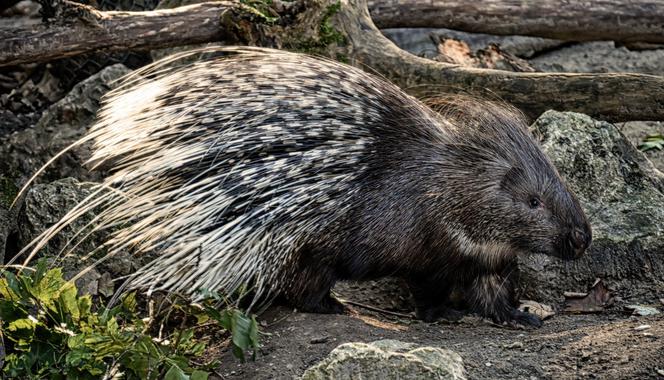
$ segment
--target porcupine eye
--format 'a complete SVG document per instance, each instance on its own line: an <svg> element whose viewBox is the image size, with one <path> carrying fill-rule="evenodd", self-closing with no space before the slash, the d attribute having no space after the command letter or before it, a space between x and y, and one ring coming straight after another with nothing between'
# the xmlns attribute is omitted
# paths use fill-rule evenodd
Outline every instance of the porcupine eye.
<svg viewBox="0 0 664 380"><path fill-rule="evenodd" d="M535 209L543 207L543 205L539 198L535 197L531 197L528 203L529 203L530 208Z"/></svg>

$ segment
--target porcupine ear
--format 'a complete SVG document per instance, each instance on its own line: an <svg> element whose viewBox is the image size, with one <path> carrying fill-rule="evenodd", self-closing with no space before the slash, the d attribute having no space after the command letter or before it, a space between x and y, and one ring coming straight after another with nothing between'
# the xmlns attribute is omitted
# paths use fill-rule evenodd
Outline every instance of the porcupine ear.
<svg viewBox="0 0 664 380"><path fill-rule="evenodd" d="M523 179L524 169L517 166L511 166L505 173L502 177L500 184L500 188L505 190L514 189L518 188L520 186Z"/></svg>

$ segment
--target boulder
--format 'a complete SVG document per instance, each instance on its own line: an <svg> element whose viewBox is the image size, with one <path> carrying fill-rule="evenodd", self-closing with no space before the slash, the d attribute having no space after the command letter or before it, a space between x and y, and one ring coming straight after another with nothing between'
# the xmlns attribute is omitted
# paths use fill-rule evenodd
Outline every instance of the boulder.
<svg viewBox="0 0 664 380"><path fill-rule="evenodd" d="M0 138L0 263L18 249L17 239L11 235L16 225L16 212L20 205L10 210L9 207L16 196L19 188L43 165L59 152L83 136L94 120L102 96L108 91L116 86L118 78L128 73L129 69L122 65L115 65L106 68L78 84L64 97L45 111L35 126L19 130ZM54 180L66 177L74 177L80 179L95 179L99 177L99 173L91 173L81 165L90 155L89 146L79 146L66 153L52 163L38 180ZM5 250L14 251L5 255Z"/></svg>
<svg viewBox="0 0 664 380"><path fill-rule="evenodd" d="M48 108L43 114L35 126L11 134L2 138L0 142L0 174L12 180L19 187L56 154L82 137L94 120L103 95L117 85L117 80L130 71L124 66L119 64L106 68L78 84L63 98ZM95 178L81 165L90 156L89 147L81 146L71 150L51 164L40 179L45 180L53 180L69 177L84 179Z"/></svg>
<svg viewBox="0 0 664 380"><path fill-rule="evenodd" d="M27 193L17 221L17 232L13 237L18 240L11 246L24 247L28 245L44 231L59 221L71 210L95 190L95 183L79 182L71 177L45 184L36 184ZM102 246L111 231L92 231L88 224L95 216L98 210L89 210L69 224L53 237L38 253L36 258L45 257L54 264L62 267L66 278L71 278L103 256L105 252ZM108 295L112 293L109 279L131 274L142 265L140 257L134 256L127 252L123 252L110 260L102 261L77 282L78 288L87 293ZM25 256L20 256L17 261L21 262ZM87 255L94 251L93 255Z"/></svg>
<svg viewBox="0 0 664 380"><path fill-rule="evenodd" d="M406 343L394 340L382 340L369 343L362 343L356 342L343 344L334 349L329 355L320 362L306 370L302 378L304 380L343 379L381 380L386 379L450 379L459 380L466 379L465 371L462 358L455 351L434 347L420 347L411 343Z"/></svg>
<svg viewBox="0 0 664 380"><path fill-rule="evenodd" d="M602 278L616 296L635 302L644 301L656 301L664 292L664 175L639 151L628 140L615 125L593 119L586 115L567 112L547 111L536 120L532 127L533 132L540 140L543 148L579 199L590 221L593 232L593 242L585 256L576 261L568 262L542 255L534 254L520 260L520 285L524 297L542 302L556 303L562 300L564 291L584 292L598 278Z"/></svg>

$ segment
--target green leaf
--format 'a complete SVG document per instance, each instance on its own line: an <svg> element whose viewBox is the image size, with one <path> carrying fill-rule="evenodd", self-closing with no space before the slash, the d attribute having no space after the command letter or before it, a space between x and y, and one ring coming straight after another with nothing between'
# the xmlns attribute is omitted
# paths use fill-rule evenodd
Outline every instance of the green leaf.
<svg viewBox="0 0 664 380"><path fill-rule="evenodd" d="M19 282L14 274L10 272L5 272L5 279L0 280L0 293L5 299L12 300L16 301L25 297L21 297L23 293L20 288Z"/></svg>
<svg viewBox="0 0 664 380"><path fill-rule="evenodd" d="M122 298L122 305L124 309L128 312L133 313L135 313L137 304L135 291L127 294Z"/></svg>
<svg viewBox="0 0 664 380"><path fill-rule="evenodd" d="M234 354L239 358L244 361L244 353L252 344L251 336L252 324L250 319L238 310L234 310L232 317L232 343L237 349L233 350Z"/></svg>
<svg viewBox="0 0 664 380"><path fill-rule="evenodd" d="M191 380L208 380L209 376L209 372L198 370L194 370L191 375Z"/></svg>
<svg viewBox="0 0 664 380"><path fill-rule="evenodd" d="M77 294L77 290L74 284L70 282L67 282L58 289L59 293L58 302L64 314L70 316L74 322L78 322L80 319L80 310L78 305Z"/></svg>
<svg viewBox="0 0 664 380"><path fill-rule="evenodd" d="M192 338L194 334L194 330L192 329L186 329L178 334L177 341L178 339L178 344L182 346L186 346L190 341Z"/></svg>
<svg viewBox="0 0 664 380"><path fill-rule="evenodd" d="M32 275L32 279L33 283L37 283L41 282L48 269L46 260L43 258L39 260L38 259L37 265L36 265L34 274Z"/></svg>
<svg viewBox="0 0 664 380"><path fill-rule="evenodd" d="M78 307L80 318L87 318L91 313L92 300L90 295L86 295L77 299Z"/></svg>
<svg viewBox="0 0 664 380"><path fill-rule="evenodd" d="M18 319L13 321L9 323L7 330L7 331L30 330L34 330L37 324L37 321L30 318L21 318L23 319Z"/></svg>
<svg viewBox="0 0 664 380"><path fill-rule="evenodd" d="M108 365L112 363L129 378L150 379L186 379L201 380L208 379L209 373L203 370L210 368L211 362L198 369L192 368L192 359L205 351L205 343L196 340L194 328L186 328L181 331L171 332L172 338L168 344L156 343L150 335L145 334L145 323L137 313L136 293L130 293L123 297L121 304L111 309L104 309L103 314L93 309L90 295L78 297L75 283L65 281L59 268L47 269L45 262L40 262L34 272L15 275L6 271L0 279L0 324L2 337L9 341L1 375L8 378L53 379L97 379L108 370ZM258 331L255 318L249 318L240 311L232 308L219 310L203 303L203 307L179 304L173 304L174 314L189 322L194 315L199 321L213 319L231 333L233 350L237 356L244 359L245 350L257 348ZM169 327L168 312L165 319L157 322Z"/></svg>
<svg viewBox="0 0 664 380"><path fill-rule="evenodd" d="M20 303L13 301L5 299L0 299L0 320L7 322L12 321L16 319L27 318L28 312L24 309Z"/></svg>
<svg viewBox="0 0 664 380"><path fill-rule="evenodd" d="M66 284L62 277L62 272L60 268L56 268L47 271L42 279L37 283L36 283L29 289L30 293L46 307L51 310L56 311L54 302L60 295L61 290Z"/></svg>
<svg viewBox="0 0 664 380"><path fill-rule="evenodd" d="M191 378L190 377L186 375L182 369L181 369L176 365L172 365L165 375L164 380L188 380Z"/></svg>
<svg viewBox="0 0 664 380"><path fill-rule="evenodd" d="M664 150L664 135L660 134L653 134L655 135L650 135L645 138L641 144L639 144L638 149L642 151L657 150Z"/></svg>

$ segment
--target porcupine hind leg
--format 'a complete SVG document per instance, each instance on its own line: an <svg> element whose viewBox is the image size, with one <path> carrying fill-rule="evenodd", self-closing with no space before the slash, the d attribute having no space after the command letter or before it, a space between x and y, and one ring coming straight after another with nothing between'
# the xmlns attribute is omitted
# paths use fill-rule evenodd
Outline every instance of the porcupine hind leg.
<svg viewBox="0 0 664 380"><path fill-rule="evenodd" d="M444 281L428 279L424 280L413 278L408 281L409 288L415 302L417 317L426 322L433 322L439 319L443 319L452 321L456 321L462 318L464 314L461 310L454 309L449 300L452 289L451 284Z"/></svg>
<svg viewBox="0 0 664 380"><path fill-rule="evenodd" d="M514 285L511 276L511 269L506 273L481 273L473 279L469 287L467 298L472 310L485 317L491 318L495 323L504 323L536 327L540 327L542 323L541 319L535 315L518 310L514 294Z"/></svg>
<svg viewBox="0 0 664 380"><path fill-rule="evenodd" d="M338 279L331 263L329 262L330 256L322 253L318 254L309 251L305 251L299 255L296 269L288 280L288 284L285 288L283 292L287 302L301 311L305 312L329 314L339 314L345 312L346 308L342 303L331 295L330 291Z"/></svg>

